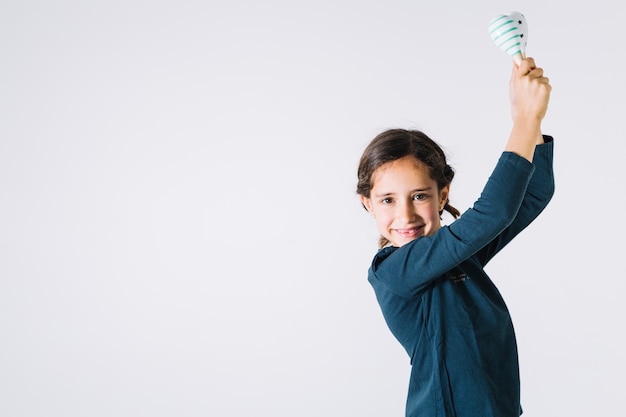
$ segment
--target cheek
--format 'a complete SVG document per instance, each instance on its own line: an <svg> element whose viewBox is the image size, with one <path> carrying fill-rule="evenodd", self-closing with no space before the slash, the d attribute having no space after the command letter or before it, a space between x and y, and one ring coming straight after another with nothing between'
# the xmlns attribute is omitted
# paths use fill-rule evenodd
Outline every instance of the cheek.
<svg viewBox="0 0 626 417"><path fill-rule="evenodd" d="M436 202L433 202L423 213L424 218L428 219L431 222L437 223L439 221L440 217L440 208L439 210L440 204Z"/></svg>
<svg viewBox="0 0 626 417"><path fill-rule="evenodd" d="M386 213L384 213L379 212L374 216L376 224L381 231L386 229L388 227L392 220Z"/></svg>

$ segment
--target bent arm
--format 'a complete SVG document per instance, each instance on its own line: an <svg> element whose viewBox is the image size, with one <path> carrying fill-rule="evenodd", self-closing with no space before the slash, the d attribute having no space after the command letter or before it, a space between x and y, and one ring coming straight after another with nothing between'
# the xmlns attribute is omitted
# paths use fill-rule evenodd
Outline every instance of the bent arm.
<svg viewBox="0 0 626 417"><path fill-rule="evenodd" d="M405 297L412 297L418 294L431 282L466 259L473 255L509 226L518 212L534 168L528 160L510 152L504 152L500 158L481 195L472 208L468 210L452 224L441 228L431 236L425 236L408 243L400 248L387 248L380 251L375 258L370 269L369 279L373 286L382 285L395 294Z"/></svg>
<svg viewBox="0 0 626 417"><path fill-rule="evenodd" d="M509 227L517 216L523 201L534 167L532 163L536 145L543 143L541 122L547 110L551 87L541 68L536 68L533 58L527 58L520 63L519 67L515 66L509 83L511 107L514 122L505 150L481 195L474 205L449 227L442 227L433 235L419 238L397 249L387 248L380 251L375 258L370 269L369 280L375 287L379 285L400 296L412 297L418 294L433 280L476 253Z"/></svg>

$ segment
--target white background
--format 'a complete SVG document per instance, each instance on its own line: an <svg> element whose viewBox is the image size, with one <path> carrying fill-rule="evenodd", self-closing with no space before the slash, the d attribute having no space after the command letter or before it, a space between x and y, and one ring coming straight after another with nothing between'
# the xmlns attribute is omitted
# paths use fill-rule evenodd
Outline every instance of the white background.
<svg viewBox="0 0 626 417"><path fill-rule="evenodd" d="M543 132L555 135L556 195L545 213L487 268L509 304L519 340L524 416L610 416L623 411L625 286L624 258L624 121L626 117L622 20L613 1L569 3L565 9L537 0L520 2L486 1L201 1L183 0L55 1L0 1L0 416L35 416L403 416L409 371L409 359L386 327L365 274L376 249L377 231L355 195L357 161L364 147L378 132L391 127L421 128L443 145L456 172L451 203L464 212L479 194L504 145L510 128L507 84L513 62L491 42L486 27L493 16L517 9L526 15L529 29L528 51L550 78L554 89Z"/></svg>

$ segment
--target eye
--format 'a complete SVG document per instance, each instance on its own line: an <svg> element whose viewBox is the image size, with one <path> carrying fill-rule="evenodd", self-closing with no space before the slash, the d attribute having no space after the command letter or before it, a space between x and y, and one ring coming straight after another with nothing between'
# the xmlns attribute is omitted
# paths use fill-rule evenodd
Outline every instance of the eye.
<svg viewBox="0 0 626 417"><path fill-rule="evenodd" d="M381 200L382 205L383 204L390 204L394 201L393 200L391 197L386 197Z"/></svg>
<svg viewBox="0 0 626 417"><path fill-rule="evenodd" d="M417 201L426 199L428 196L427 194L423 193L418 193L413 196L413 200L417 200Z"/></svg>

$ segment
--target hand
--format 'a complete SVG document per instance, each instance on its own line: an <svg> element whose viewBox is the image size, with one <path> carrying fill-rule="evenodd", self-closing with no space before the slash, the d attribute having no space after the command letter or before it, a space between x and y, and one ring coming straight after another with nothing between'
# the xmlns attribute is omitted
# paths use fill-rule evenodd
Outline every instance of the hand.
<svg viewBox="0 0 626 417"><path fill-rule="evenodd" d="M542 68L537 68L533 58L527 58L522 60L519 66L514 64L509 86L510 103L512 116L514 121L519 119L526 120L539 121L543 119L547 110L550 94L552 88L547 77L544 77L544 72Z"/></svg>

